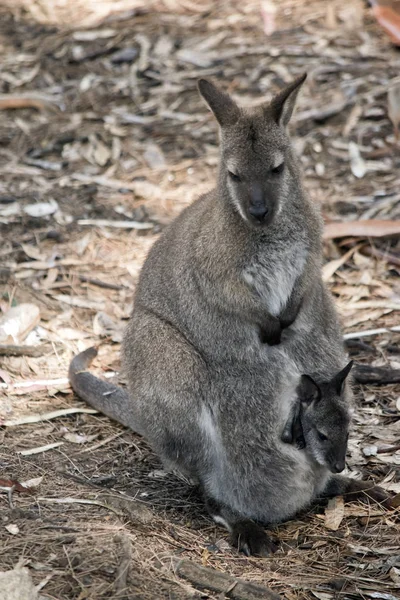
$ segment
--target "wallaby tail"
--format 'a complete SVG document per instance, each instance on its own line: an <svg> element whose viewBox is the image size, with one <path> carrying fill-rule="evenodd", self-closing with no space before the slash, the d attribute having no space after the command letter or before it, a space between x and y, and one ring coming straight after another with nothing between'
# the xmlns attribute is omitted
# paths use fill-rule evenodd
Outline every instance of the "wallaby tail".
<svg viewBox="0 0 400 600"><path fill-rule="evenodd" d="M128 426L132 429L132 424L129 416L131 411L129 397L125 390L108 382L98 378L86 371L97 354L96 348L90 347L73 358L70 364L69 371L69 379L73 389L79 397L86 401L94 408L122 424Z"/></svg>

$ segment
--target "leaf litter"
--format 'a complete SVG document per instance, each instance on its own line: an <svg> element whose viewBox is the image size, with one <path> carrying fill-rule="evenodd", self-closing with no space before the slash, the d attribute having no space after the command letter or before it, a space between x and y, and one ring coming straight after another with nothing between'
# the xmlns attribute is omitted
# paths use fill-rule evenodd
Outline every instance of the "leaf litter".
<svg viewBox="0 0 400 600"><path fill-rule="evenodd" d="M252 106L306 69L310 74L291 127L309 194L321 206L325 220L324 275L336 298L350 355L361 365L395 368L400 350L399 153L396 145L398 56L363 3L286 0L278 2L249 1L208 4L185 0L150 2L123 0L117 8L107 1L33 2L1 0L0 5L0 51L3 59L0 95L0 229L0 319L30 303L40 316L21 328L28 334L2 341L0 403L0 477L8 484L1 494L1 570L11 572L22 555L40 594L64 600L86 593L97 599L120 597L120 569L128 545L132 568L125 580L131 594L144 598L188 598L188 586L171 568L172 558L182 558L229 575L231 587L236 577L269 588L291 600L336 598L338 588L345 599L399 598L399 511L334 500L270 530L280 539L281 551L267 559L244 559L226 544L226 535L210 521L195 490L172 474L154 478L162 466L143 440L81 403L71 392L66 377L70 356L88 346L101 344L93 372L123 384L119 359L121 334L132 307L134 289L144 257L164 226L215 181L218 156L216 127L195 89L198 77L221 79L239 101ZM400 435L399 384L355 385L356 403L347 467L352 476L370 477L399 495L398 439ZM8 495L14 484L40 478L39 492ZM141 508L148 512L146 519L136 517ZM206 597L216 599L220 594L209 591ZM18 527L14 536L4 526ZM112 499L103 500L104 487ZM127 544L114 540L120 534Z"/></svg>

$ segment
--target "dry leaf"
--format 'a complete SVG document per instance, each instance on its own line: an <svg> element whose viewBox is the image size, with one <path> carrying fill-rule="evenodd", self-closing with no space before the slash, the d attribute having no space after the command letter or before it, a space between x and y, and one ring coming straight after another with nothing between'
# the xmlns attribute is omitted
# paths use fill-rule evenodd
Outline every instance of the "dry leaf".
<svg viewBox="0 0 400 600"><path fill-rule="evenodd" d="M26 338L28 334L40 321L40 310L35 304L24 303L10 309L0 319L0 344L19 344Z"/></svg>
<svg viewBox="0 0 400 600"><path fill-rule="evenodd" d="M395 567L392 567L389 572L389 575L392 581L397 584L400 584L400 569Z"/></svg>
<svg viewBox="0 0 400 600"><path fill-rule="evenodd" d="M325 521L324 523L326 528L333 531L337 531L341 523L345 513L345 510L343 498L344 497L338 496L337 497L330 499L327 506L325 510Z"/></svg>
<svg viewBox="0 0 400 600"><path fill-rule="evenodd" d="M362 178L366 174L367 170L366 164L361 155L357 144L353 142L349 142L349 150L350 164L351 170L354 176L358 178Z"/></svg>
<svg viewBox="0 0 400 600"><path fill-rule="evenodd" d="M85 443L90 442L97 438L98 436L97 434L91 435L84 435L73 433L65 433L63 437L68 441L75 444L81 444Z"/></svg>
<svg viewBox="0 0 400 600"><path fill-rule="evenodd" d="M275 3L270 0L262 0L261 5L261 13L263 24L263 28L265 35L270 36L276 29L276 19L277 7Z"/></svg>
<svg viewBox="0 0 400 600"><path fill-rule="evenodd" d="M331 239L350 236L353 237L380 237L400 234L400 220L365 220L363 221L332 222L325 225L323 236L324 239Z"/></svg>
<svg viewBox="0 0 400 600"><path fill-rule="evenodd" d="M161 170L166 168L166 163L164 155L161 149L158 145L153 143L149 143L145 151L143 156L150 168L156 170Z"/></svg>
<svg viewBox="0 0 400 600"><path fill-rule="evenodd" d="M38 593L30 574L27 568L17 568L4 572L0 572L0 587L2 595L2 600L39 600Z"/></svg>
<svg viewBox="0 0 400 600"><path fill-rule="evenodd" d="M331 261L323 266L322 273L322 277L325 282L329 280L333 275L341 266L347 262L347 261L360 246L355 247L351 249L341 257L337 259Z"/></svg>
<svg viewBox="0 0 400 600"><path fill-rule="evenodd" d="M23 211L27 214L32 217L39 218L51 215L55 213L58 209L58 204L53 198L48 202L42 202L28 205L23 208Z"/></svg>
<svg viewBox="0 0 400 600"><path fill-rule="evenodd" d="M400 493L398 493L391 499L390 504L392 508L396 508L400 507Z"/></svg>
<svg viewBox="0 0 400 600"><path fill-rule="evenodd" d="M96 140L96 142L93 154L94 160L101 166L105 166L110 158L111 156L111 152L105 144L98 140Z"/></svg>
<svg viewBox="0 0 400 600"><path fill-rule="evenodd" d="M18 526L15 524L8 524L10 525L6 525L5 528L9 533L13 535L17 535L19 532L20 531Z"/></svg>
<svg viewBox="0 0 400 600"><path fill-rule="evenodd" d="M41 477L32 478L32 479L21 482L21 485L31 490L33 488L37 488L43 480L43 476L39 476Z"/></svg>

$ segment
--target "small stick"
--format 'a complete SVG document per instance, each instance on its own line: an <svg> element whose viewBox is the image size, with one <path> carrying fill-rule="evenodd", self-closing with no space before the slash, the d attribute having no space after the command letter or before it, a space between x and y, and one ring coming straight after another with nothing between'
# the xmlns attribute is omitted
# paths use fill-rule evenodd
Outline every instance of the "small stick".
<svg viewBox="0 0 400 600"><path fill-rule="evenodd" d="M122 549L122 556L118 567L116 576L114 584L115 589L115 593L117 597L121 595L127 591L127 580L129 573L131 565L132 554L132 550L131 543L127 534L123 532L115 536L114 540L121 543Z"/></svg>
<svg viewBox="0 0 400 600"><path fill-rule="evenodd" d="M27 108L33 108L40 110L49 109L55 111L59 110L54 100L50 100L41 96L36 94L26 95L16 95L0 94L0 110Z"/></svg>
<svg viewBox="0 0 400 600"><path fill-rule="evenodd" d="M0 356L22 356L39 357L44 355L47 349L43 345L39 346L18 345L4 344L0 344Z"/></svg>
<svg viewBox="0 0 400 600"><path fill-rule="evenodd" d="M365 384L377 384L384 385L382 384L400 383L400 369L392 369L381 367L372 367L368 365L363 365L357 364L353 371L355 380L360 383Z"/></svg>
<svg viewBox="0 0 400 600"><path fill-rule="evenodd" d="M47 413L35 415L30 415L16 419L7 419L3 421L0 420L0 425L7 427L35 423L45 421L56 418L62 416L78 413L97 414L95 413L99 412L93 409L85 408L77 408L73 408L63 409Z"/></svg>
<svg viewBox="0 0 400 600"><path fill-rule="evenodd" d="M96 286L107 289L117 290L121 290L125 288L125 286L121 285L104 282L100 280L93 278L87 277L83 275L79 275L79 280L83 282L89 283Z"/></svg>
<svg viewBox="0 0 400 600"><path fill-rule="evenodd" d="M17 451L17 454L21 454L23 456L28 456L48 451L57 447L61 446L65 442L55 442L46 445L29 449L25 450Z"/></svg>
<svg viewBox="0 0 400 600"><path fill-rule="evenodd" d="M397 256L370 246L365 246L360 252L369 256L373 256L381 259L393 265L400 266L400 257Z"/></svg>
<svg viewBox="0 0 400 600"><path fill-rule="evenodd" d="M381 328L362 331L345 334L343 337L344 340L355 339L363 337L378 335L383 333L396 332L400 332L400 326L396 326L389 328Z"/></svg>
<svg viewBox="0 0 400 600"><path fill-rule="evenodd" d="M211 568L198 565L188 560L174 561L174 568L177 575L189 581L195 586L200 589L205 589L217 592L222 592L226 596L234 600L281 600L281 596L275 593L266 587L244 581Z"/></svg>

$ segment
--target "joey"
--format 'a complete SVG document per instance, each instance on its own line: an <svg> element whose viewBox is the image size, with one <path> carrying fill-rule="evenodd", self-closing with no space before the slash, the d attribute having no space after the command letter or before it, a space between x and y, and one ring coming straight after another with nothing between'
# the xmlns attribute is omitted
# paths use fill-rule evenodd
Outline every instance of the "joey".
<svg viewBox="0 0 400 600"><path fill-rule="evenodd" d="M285 443L294 444L300 449L306 448L306 450L319 464L324 465L333 473L338 473L344 470L350 422L349 408L343 398L345 382L354 362L350 361L348 365L333 377L330 381L317 384L310 375L302 375L296 391L297 397L294 403L288 420L280 437Z"/></svg>

